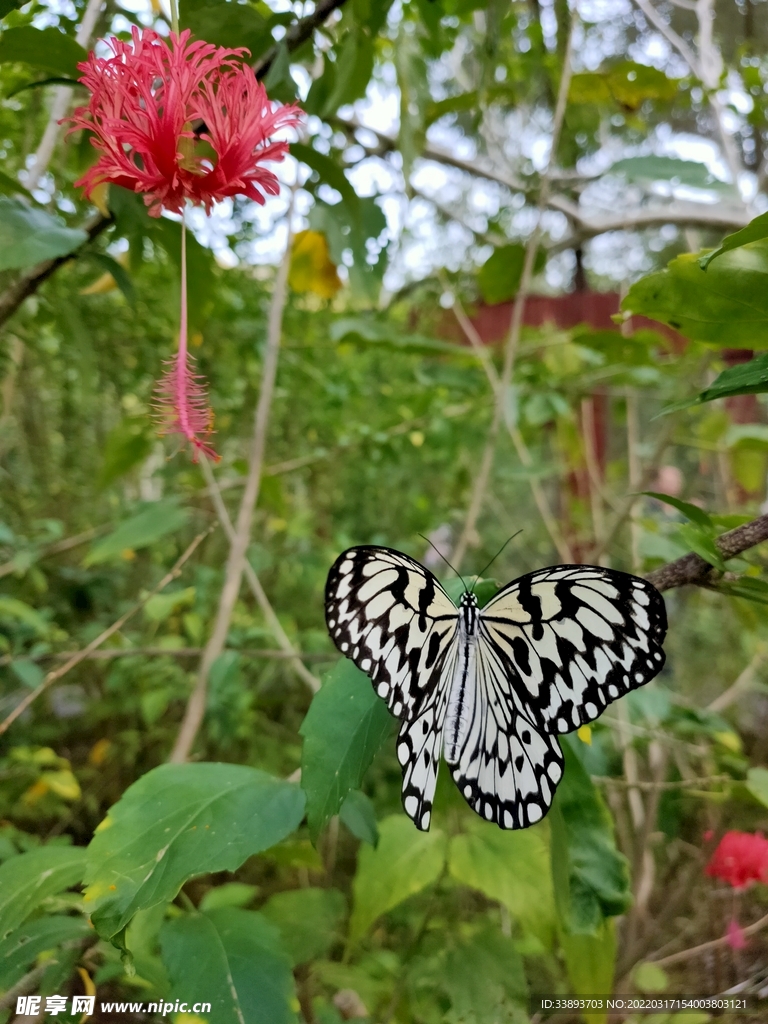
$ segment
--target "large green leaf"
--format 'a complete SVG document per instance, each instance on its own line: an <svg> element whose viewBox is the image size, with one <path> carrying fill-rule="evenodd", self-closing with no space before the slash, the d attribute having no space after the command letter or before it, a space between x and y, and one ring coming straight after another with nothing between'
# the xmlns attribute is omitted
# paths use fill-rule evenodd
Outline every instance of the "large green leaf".
<svg viewBox="0 0 768 1024"><path fill-rule="evenodd" d="M614 921L610 918L603 921L594 935L574 935L563 932L560 937L561 944L565 958L567 971L574 995L588 996L612 993L613 985L617 946ZM607 1019L607 1011L582 1015L586 1024L604 1024Z"/></svg>
<svg viewBox="0 0 768 1024"><path fill-rule="evenodd" d="M316 172L320 180L339 192L350 210L359 214L359 200L349 180L340 166L330 157L303 143L291 143L291 154Z"/></svg>
<svg viewBox="0 0 768 1024"><path fill-rule="evenodd" d="M337 813L350 790L358 789L369 766L384 741L392 731L393 721L383 701L375 694L370 680L347 659L342 659L327 676L321 689L315 695L300 730L304 739L301 784L307 795L307 813L310 832L315 840L330 818Z"/></svg>
<svg viewBox="0 0 768 1024"><path fill-rule="evenodd" d="M245 47L255 59L273 43L269 24L252 3L242 4L236 2L216 3L200 3L187 0L180 8L181 27L190 28L195 36L215 45L229 48Z"/></svg>
<svg viewBox="0 0 768 1024"><path fill-rule="evenodd" d="M341 924L347 912L346 898L338 889L301 888L273 895L261 909L261 913L276 925L280 932L284 948L290 956L294 966L324 956L341 937Z"/></svg>
<svg viewBox="0 0 768 1024"><path fill-rule="evenodd" d="M667 181L705 189L723 189L732 190L732 186L714 177L706 165L699 162L661 156L648 155L623 159L614 163L606 173L621 173L628 181L641 182Z"/></svg>
<svg viewBox="0 0 768 1024"><path fill-rule="evenodd" d="M93 931L85 918L60 915L51 915L26 922L10 933L6 939L0 942L0 990L6 990L12 987L26 972L40 954L55 949L63 943L82 938Z"/></svg>
<svg viewBox="0 0 768 1024"><path fill-rule="evenodd" d="M350 923L350 938L353 942L361 938L377 918L403 901L436 881L444 869L446 858L446 838L441 831L420 832L405 815L393 815L383 820L379 825L380 841L375 849L367 845L361 846L358 856L358 866L353 885L354 905Z"/></svg>
<svg viewBox="0 0 768 1024"><path fill-rule="evenodd" d="M763 213L754 219L746 226L740 230L726 237L718 248L699 259L700 266L706 270L711 262L724 253L743 246L752 242L768 238L768 213Z"/></svg>
<svg viewBox="0 0 768 1024"><path fill-rule="evenodd" d="M641 494L654 498L659 501L675 508L693 523L704 528L715 528L712 520L708 513L697 506L670 495L658 492L649 491L645 491Z"/></svg>
<svg viewBox="0 0 768 1024"><path fill-rule="evenodd" d="M451 1008L445 1019L448 1024L493 1024L510 1020L510 1011L527 1001L527 986L522 959L512 940L499 932L498 928L487 927L473 936L460 940L446 955L441 985L451 1000Z"/></svg>
<svg viewBox="0 0 768 1024"><path fill-rule="evenodd" d="M108 938L116 937L127 925L136 912L173 899L184 882L192 877L216 871L235 870L250 856L274 845L297 828L304 814L304 795L298 786L249 767L230 764L200 763L177 765L163 765L147 773L129 787L98 828L88 848L86 900L99 933Z"/></svg>
<svg viewBox="0 0 768 1024"><path fill-rule="evenodd" d="M702 403L736 395L768 392L768 352L747 362L730 367L722 372L709 387L699 394L697 400Z"/></svg>
<svg viewBox="0 0 768 1024"><path fill-rule="evenodd" d="M552 947L555 925L555 905L551 879L547 873L542 871L542 865L547 863L549 854L546 828L537 826L521 831L503 831L478 819L470 824L467 832L452 838L449 847L449 872L456 880L481 892L487 897L504 905L520 923L524 931L534 934L548 947Z"/></svg>
<svg viewBox="0 0 768 1024"><path fill-rule="evenodd" d="M7 62L25 63L63 77L77 79L80 73L76 66L87 59L87 51L73 39L54 27L38 29L28 25L6 29L0 38L0 63Z"/></svg>
<svg viewBox="0 0 768 1024"><path fill-rule="evenodd" d="M561 744L565 758L564 776L558 788L549 817L551 832L551 855L556 909L563 931L570 934L601 935L604 918L624 913L631 904L629 869L626 859L616 848L612 818L600 794L592 782L574 749L574 741L567 737L561 737Z"/></svg>
<svg viewBox="0 0 768 1024"><path fill-rule="evenodd" d="M90 566L124 556L124 552L136 550L153 544L163 537L178 530L188 522L189 510L180 508L175 498L163 501L146 503L141 511L123 522L111 533L94 544L83 560L84 567Z"/></svg>
<svg viewBox="0 0 768 1024"><path fill-rule="evenodd" d="M67 228L59 221L40 209L30 207L22 201L0 195L0 271L22 269L46 260L54 259L72 252L84 243L88 236L84 230Z"/></svg>
<svg viewBox="0 0 768 1024"><path fill-rule="evenodd" d="M511 243L495 249L478 273L478 286L485 303L495 304L510 300L515 296L518 290L525 260L525 247L519 243ZM541 272L546 262L546 256L543 250L539 250L535 259L534 273Z"/></svg>
<svg viewBox="0 0 768 1024"><path fill-rule="evenodd" d="M768 241L762 240L727 252L704 272L695 254L684 254L671 261L665 269L642 278L631 287L621 306L623 311L646 316L669 325L691 339L722 347L768 348Z"/></svg>
<svg viewBox="0 0 768 1024"><path fill-rule="evenodd" d="M347 795L342 804L339 814L340 819L357 838L375 847L378 843L379 835L374 806L369 798L361 790L351 790Z"/></svg>
<svg viewBox="0 0 768 1024"><path fill-rule="evenodd" d="M186 915L166 924L160 934L162 957L172 984L171 1000L179 999L186 1002L190 1014L196 1001L211 1003L211 1011L199 1015L211 1024L294 1024L298 1007L290 959L281 946L278 929L259 913L228 907L205 914Z"/></svg>
<svg viewBox="0 0 768 1024"><path fill-rule="evenodd" d="M81 882L85 868L86 852L84 848L74 847L49 846L33 850L10 858L0 865L0 939L4 939L8 933L17 927L38 907L42 900Z"/></svg>

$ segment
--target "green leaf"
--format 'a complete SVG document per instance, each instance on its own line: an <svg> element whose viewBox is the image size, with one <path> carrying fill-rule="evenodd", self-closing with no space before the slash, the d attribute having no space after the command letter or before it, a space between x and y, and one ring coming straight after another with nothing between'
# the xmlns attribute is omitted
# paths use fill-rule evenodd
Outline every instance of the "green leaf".
<svg viewBox="0 0 768 1024"><path fill-rule="evenodd" d="M483 893L487 898L503 904L520 924L524 932L535 935L550 949L553 943L555 924L555 905L551 879L542 869L549 856L546 829L535 827L519 831L504 831L479 820L471 822L466 833L452 837L449 848L449 869L451 876L459 882Z"/></svg>
<svg viewBox="0 0 768 1024"><path fill-rule="evenodd" d="M270 98L275 99L283 103L289 103L295 100L297 92L296 85L290 70L290 56L286 43L282 41L278 44L277 53L264 80L264 84Z"/></svg>
<svg viewBox="0 0 768 1024"><path fill-rule="evenodd" d="M606 173L623 175L630 182L644 182L667 181L704 189L723 189L732 190L732 186L714 177L706 165L698 162L668 157L651 155L623 159L614 163Z"/></svg>
<svg viewBox="0 0 768 1024"><path fill-rule="evenodd" d="M105 271L111 275L120 291L131 306L135 305L136 297L135 287L128 271L116 260L106 253L92 252L88 254L92 260L100 265Z"/></svg>
<svg viewBox="0 0 768 1024"><path fill-rule="evenodd" d="M369 798L360 790L351 790L344 800L339 813L340 819L356 837L374 847L378 845L379 835L375 812L373 805Z"/></svg>
<svg viewBox="0 0 768 1024"><path fill-rule="evenodd" d="M565 760L564 776L557 790L550 815L552 869L557 913L563 932L581 937L585 935L600 936L604 918L624 913L632 903L628 862L616 847L611 816L600 794L595 787L575 751L575 741L568 737L560 737ZM599 988L591 991L611 991Z"/></svg>
<svg viewBox="0 0 768 1024"><path fill-rule="evenodd" d="M747 362L730 367L721 373L708 388L701 392L695 401L706 402L735 395L768 392L768 352Z"/></svg>
<svg viewBox="0 0 768 1024"><path fill-rule="evenodd" d="M78 847L49 846L36 849L10 858L0 865L0 939L4 939L10 931L19 926L40 904L46 897L56 894L81 882L83 877L86 855L85 849Z"/></svg>
<svg viewBox="0 0 768 1024"><path fill-rule="evenodd" d="M305 962L325 956L341 937L341 926L347 912L346 898L337 889L302 888L274 894L261 909L261 913L279 929L283 947L290 956L294 967Z"/></svg>
<svg viewBox="0 0 768 1024"><path fill-rule="evenodd" d="M707 562L723 573L726 568L722 554L716 545L714 535L710 532L691 524L684 524L677 528L677 535L689 549L697 554Z"/></svg>
<svg viewBox="0 0 768 1024"><path fill-rule="evenodd" d="M420 335L406 335L399 333L390 325L362 317L341 317L330 325L329 335L332 341L374 346L415 355L453 355L475 362L476 358L470 348L436 340Z"/></svg>
<svg viewBox="0 0 768 1024"><path fill-rule="evenodd" d="M609 918L600 923L595 933L591 935L561 933L560 940L566 962L567 971L574 995L592 995L612 992L615 968L617 945L614 921ZM585 1024L605 1024L608 1018L607 1011L582 1015Z"/></svg>
<svg viewBox="0 0 768 1024"><path fill-rule="evenodd" d="M247 858L278 843L298 826L304 814L304 796L298 786L249 767L231 764L201 763L177 765L165 764L145 774L127 790L99 826L88 848L86 901L99 934L111 939L123 930L137 911L174 899L179 889L190 878L215 871L236 870Z"/></svg>
<svg viewBox="0 0 768 1024"><path fill-rule="evenodd" d="M211 1024L295 1024L298 1005L290 960L281 946L277 928L257 912L228 908L201 914L186 915L164 925L160 934L162 957L172 984L171 1000L182 999L191 1008L195 1002L209 1002L212 1010L201 1016Z"/></svg>
<svg viewBox="0 0 768 1024"><path fill-rule="evenodd" d="M748 769L747 773L746 788L754 798L764 806L768 808L768 769L758 767Z"/></svg>
<svg viewBox="0 0 768 1024"><path fill-rule="evenodd" d="M361 785L364 775L385 739L391 734L394 722L382 700L375 694L371 681L347 659L342 659L327 676L322 687L315 695L299 731L304 738L301 785L307 795L307 814L310 833L315 841L331 817L338 813L347 794Z"/></svg>
<svg viewBox="0 0 768 1024"><path fill-rule="evenodd" d="M729 596L741 598L762 604L768 604L768 582L759 578L744 576L738 580L730 582L719 582L717 591Z"/></svg>
<svg viewBox="0 0 768 1024"><path fill-rule="evenodd" d="M341 42L336 63L336 71L334 87L324 105L322 115L327 118L335 114L339 107L349 104L365 96L366 90L373 71L374 59L374 43L368 34L356 28L346 34Z"/></svg>
<svg viewBox="0 0 768 1024"><path fill-rule="evenodd" d="M268 21L258 12L253 4L243 4L235 2L215 3L199 3L186 0L180 9L180 20L182 28L190 28L194 36L217 46L229 48L245 47L255 61L273 42Z"/></svg>
<svg viewBox="0 0 768 1024"><path fill-rule="evenodd" d="M15 619L30 627L41 636L47 635L51 629L51 625L33 608L19 599L0 595L0 619Z"/></svg>
<svg viewBox="0 0 768 1024"><path fill-rule="evenodd" d="M726 253L704 272L699 265L697 254L684 254L671 261L665 269L642 278L631 287L621 306L622 311L645 316L669 325L691 339L722 347L760 349L768 347L768 241L764 239Z"/></svg>
<svg viewBox="0 0 768 1024"><path fill-rule="evenodd" d="M80 74L77 65L87 59L87 51L72 38L53 27L38 29L28 25L6 29L0 38L0 62L24 63L70 79L78 79Z"/></svg>
<svg viewBox="0 0 768 1024"><path fill-rule="evenodd" d="M699 258L699 263L702 269L706 270L711 262L724 253L743 246L752 242L768 238L768 213L763 213L754 219L742 229L726 237L717 249Z"/></svg>
<svg viewBox="0 0 768 1024"><path fill-rule="evenodd" d="M657 492L645 491L642 494L656 499L677 509L692 522L704 528L712 528L714 524L709 514L697 506L686 502L673 496Z"/></svg>
<svg viewBox="0 0 768 1024"><path fill-rule="evenodd" d="M97 485L100 489L106 487L144 461L150 453L155 443L155 438L149 417L134 417L127 417L115 426L106 439L102 467L97 480Z"/></svg>
<svg viewBox="0 0 768 1024"><path fill-rule="evenodd" d="M42 210L32 208L22 201L0 196L0 270L24 269L40 262L57 258L68 254L82 245L87 239L87 234L84 230L67 228L61 222Z"/></svg>
<svg viewBox="0 0 768 1024"><path fill-rule="evenodd" d="M473 936L460 941L447 953L441 986L451 1000L451 1009L445 1020L451 1024L496 1024L510 1019L509 1013L515 1006L519 1007L527 1002L528 989L522 959L512 939L504 936L496 928L486 927Z"/></svg>
<svg viewBox="0 0 768 1024"><path fill-rule="evenodd" d="M327 184L340 193L349 210L359 215L359 201L352 185L341 167L337 165L335 161L328 156L303 143L291 143L291 155L305 164L318 174L321 181Z"/></svg>
<svg viewBox="0 0 768 1024"><path fill-rule="evenodd" d="M513 299L519 287L525 259L525 247L518 243L512 243L495 249L478 273L478 286L485 303L495 304ZM543 250L539 250L535 260L534 273L539 273L546 265L546 255Z"/></svg>
<svg viewBox="0 0 768 1024"><path fill-rule="evenodd" d="M54 949L63 943L79 939L93 932L85 918L60 915L52 915L26 922L10 933L6 939L0 942L0 990L6 990L12 987L34 963L39 954Z"/></svg>
<svg viewBox="0 0 768 1024"><path fill-rule="evenodd" d="M92 546L83 561L85 568L124 556L124 552L137 550L152 545L163 537L180 529L186 524L189 518L189 510L179 507L176 498L161 501L146 503L140 512L121 523L115 531L98 541Z"/></svg>
<svg viewBox="0 0 768 1024"><path fill-rule="evenodd" d="M198 907L202 913L227 907L245 907L252 903L259 890L259 886L238 882L231 882L211 888L203 897Z"/></svg>
<svg viewBox="0 0 768 1024"><path fill-rule="evenodd" d="M380 840L376 850L366 845L361 847L358 856L358 866L353 885L354 907L350 923L350 942L356 942L361 938L378 917L436 881L444 869L446 858L446 838L441 831L420 832L406 815L398 814L385 819L379 824Z"/></svg>
<svg viewBox="0 0 768 1024"><path fill-rule="evenodd" d="M7 195L21 194L31 199L33 198L30 192L19 182L14 178L4 172L0 171L0 193Z"/></svg>

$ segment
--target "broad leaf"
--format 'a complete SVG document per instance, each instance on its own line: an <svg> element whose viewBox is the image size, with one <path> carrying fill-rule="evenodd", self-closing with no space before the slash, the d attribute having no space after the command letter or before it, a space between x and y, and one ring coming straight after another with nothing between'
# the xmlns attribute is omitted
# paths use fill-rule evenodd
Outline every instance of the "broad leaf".
<svg viewBox="0 0 768 1024"><path fill-rule="evenodd" d="M685 524L677 528L677 533L684 545L718 570L724 572L726 568L722 553L716 545L713 531L700 528L693 524Z"/></svg>
<svg viewBox="0 0 768 1024"><path fill-rule="evenodd" d="M354 907L350 923L350 940L354 942L361 938L377 918L403 901L436 881L444 869L446 858L446 839L442 831L419 832L407 816L398 814L384 819L379 826L380 838L377 849L362 845L358 855L358 866L353 885Z"/></svg>
<svg viewBox="0 0 768 1024"><path fill-rule="evenodd" d="M726 253L705 271L701 269L696 254L684 254L671 261L664 270L643 277L631 287L621 306L622 311L646 316L671 326L689 338L717 346L756 349L768 347L768 241L762 240Z"/></svg>
<svg viewBox="0 0 768 1024"><path fill-rule="evenodd" d="M336 266L330 259L327 239L324 234L309 229L298 233L294 238L291 254L291 262L289 276L289 283L292 289L299 293L313 292L322 298L330 299L341 289L342 285Z"/></svg>
<svg viewBox="0 0 768 1024"><path fill-rule="evenodd" d="M603 921L593 935L563 933L560 937L561 944L565 957L567 971L574 995L582 995L587 996L612 992L617 948L617 944L614 921L610 918ZM591 1012L582 1016L586 1024L605 1024L608 1018L607 1011L595 1013Z"/></svg>
<svg viewBox="0 0 768 1024"><path fill-rule="evenodd" d="M346 898L337 889L301 888L274 894L261 909L261 913L278 927L281 935L283 947L290 956L294 966L326 955L334 944L341 939L341 926L347 912Z"/></svg>
<svg viewBox="0 0 768 1024"><path fill-rule="evenodd" d="M179 507L175 498L163 501L146 503L142 510L119 525L115 531L95 543L83 560L83 565L87 567L117 558L123 557L126 551L134 551L155 543L163 537L178 530L188 522L189 510Z"/></svg>
<svg viewBox="0 0 768 1024"><path fill-rule="evenodd" d="M493 1024L509 1020L510 1011L526 1003L528 991L522 959L511 939L501 934L497 928L487 927L475 935L459 941L446 955L441 986L451 1000L451 1008L445 1019L452 1024Z"/></svg>
<svg viewBox="0 0 768 1024"><path fill-rule="evenodd" d="M14 619L26 625L42 636L46 636L51 631L51 625L40 613L20 599L2 595L0 599L0 619Z"/></svg>
<svg viewBox="0 0 768 1024"><path fill-rule="evenodd" d="M451 839L449 849L449 872L456 880L481 892L487 897L504 905L519 922L523 930L537 936L545 946L551 947L554 939L555 915L554 899L551 878L541 869L549 857L546 828L535 827L520 831L503 831L485 822L478 820L471 823L467 832Z"/></svg>
<svg viewBox="0 0 768 1024"><path fill-rule="evenodd" d="M24 195L30 199L32 199L31 193L19 182L13 177L0 170L0 193L7 195Z"/></svg>
<svg viewBox="0 0 768 1024"><path fill-rule="evenodd" d="M737 580L718 583L717 591L732 597L736 597L762 604L768 604L768 582L759 578L748 576L744 576Z"/></svg>
<svg viewBox="0 0 768 1024"><path fill-rule="evenodd" d="M768 352L747 362L730 367L721 373L710 386L699 394L697 401L702 403L736 395L768 392Z"/></svg>
<svg viewBox="0 0 768 1024"><path fill-rule="evenodd" d="M303 740L301 785L307 796L307 813L310 832L314 840L333 815L337 814L349 790L358 789L373 758L393 729L393 721L384 703L375 693L370 680L347 659L342 659L328 675L322 687L314 697L300 730Z"/></svg>
<svg viewBox="0 0 768 1024"><path fill-rule="evenodd" d="M182 27L191 29L195 37L205 40L215 45L230 48L246 46L254 60L273 43L269 23L256 9L254 4L224 3L200 3L187 1L180 8L180 19Z"/></svg>
<svg viewBox="0 0 768 1024"><path fill-rule="evenodd" d="M712 528L714 524L709 514L697 506L670 495L657 492L647 491L641 493L673 507L679 511L688 519L692 522L704 528Z"/></svg>
<svg viewBox="0 0 768 1024"><path fill-rule="evenodd" d="M216 871L235 871L249 856L267 849L295 830L304 815L304 795L298 786L249 767L229 764L201 763L177 765L164 764L144 775L128 789L100 825L88 849L86 901L97 929L107 939L119 935L137 911L173 899L184 882L192 877Z"/></svg>
<svg viewBox="0 0 768 1024"><path fill-rule="evenodd" d="M63 943L79 939L93 932L86 918L79 916L52 915L26 922L10 933L6 939L0 942L0 990L6 990L12 987L26 972L41 953L55 949Z"/></svg>
<svg viewBox="0 0 768 1024"><path fill-rule="evenodd" d="M752 242L768 238L768 213L763 213L754 219L746 226L740 230L726 237L718 248L699 259L700 266L706 270L710 263L724 253L743 246Z"/></svg>
<svg viewBox="0 0 768 1024"><path fill-rule="evenodd" d="M750 768L747 773L746 788L755 799L768 808L768 769L757 767L755 768Z"/></svg>
<svg viewBox="0 0 768 1024"><path fill-rule="evenodd" d="M379 835L374 807L370 799L361 790L351 790L347 795L341 807L339 814L340 819L357 838L375 847L378 843Z"/></svg>
<svg viewBox="0 0 768 1024"><path fill-rule="evenodd" d="M579 935L600 935L604 918L624 913L631 904L629 869L626 859L616 848L611 816L600 794L595 787L575 751L575 742L569 737L562 737L561 744L565 758L564 776L557 790L550 815L552 867L556 908L563 932Z"/></svg>
<svg viewBox="0 0 768 1024"><path fill-rule="evenodd" d="M4 938L27 918L40 904L42 900L80 883L83 878L86 856L85 848L78 847L48 846L36 849L10 858L0 865L0 940Z"/></svg>
<svg viewBox="0 0 768 1024"><path fill-rule="evenodd" d="M190 1015L195 1002L209 1002L212 1010L200 1016L211 1024L295 1024L298 1007L290 959L281 946L278 929L259 913L231 908L200 914L186 915L164 925L160 934L162 957L172 984L171 1000L179 999L186 1002Z"/></svg>
<svg viewBox="0 0 768 1024"><path fill-rule="evenodd" d="M614 163L607 173L621 173L628 181L639 182L663 181L705 189L732 190L732 186L714 177L706 165L699 162L669 157L648 155L623 159Z"/></svg>
<svg viewBox="0 0 768 1024"><path fill-rule="evenodd" d="M291 155L305 164L317 175L320 180L337 191L345 201L349 210L359 215L359 199L352 185L341 167L330 157L303 143L291 143Z"/></svg>
<svg viewBox="0 0 768 1024"><path fill-rule="evenodd" d="M485 303L496 304L512 299L518 291L525 259L525 247L519 243L511 243L495 250L478 272L478 286ZM540 249L535 260L534 273L541 272L546 262L546 254Z"/></svg>
<svg viewBox="0 0 768 1024"><path fill-rule="evenodd" d="M6 29L0 38L0 63L7 62L25 63L63 77L77 79L80 74L77 65L87 59L87 51L70 37L53 27L38 29L29 25Z"/></svg>
<svg viewBox="0 0 768 1024"><path fill-rule="evenodd" d="M31 207L22 201L0 196L0 271L21 269L69 254L83 244L88 238L86 231L66 227L59 221L40 209Z"/></svg>

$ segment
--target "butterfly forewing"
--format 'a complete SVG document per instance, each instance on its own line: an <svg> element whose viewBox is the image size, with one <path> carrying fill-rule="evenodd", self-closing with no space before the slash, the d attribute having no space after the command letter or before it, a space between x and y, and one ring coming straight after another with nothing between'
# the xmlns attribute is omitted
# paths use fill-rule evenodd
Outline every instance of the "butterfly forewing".
<svg viewBox="0 0 768 1024"><path fill-rule="evenodd" d="M521 576L497 593L481 611L484 642L493 649L507 679L518 679L519 693L531 721L543 732L570 732L598 717L612 701L651 680L664 665L663 643L667 624L663 599L655 588L642 579L621 572L590 566L558 566Z"/></svg>

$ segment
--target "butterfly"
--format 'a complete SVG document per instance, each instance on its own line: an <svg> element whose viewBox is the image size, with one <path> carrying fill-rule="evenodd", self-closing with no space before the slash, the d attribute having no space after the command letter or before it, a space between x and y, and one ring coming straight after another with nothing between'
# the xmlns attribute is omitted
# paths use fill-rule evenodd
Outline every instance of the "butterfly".
<svg viewBox="0 0 768 1024"><path fill-rule="evenodd" d="M557 737L595 720L608 704L657 676L665 661L662 645L668 627L662 595L646 580L621 572L591 565L559 565L533 571L505 585L481 609L472 591L463 593L458 608L429 569L403 553L385 547L361 546L345 550L331 567L326 584L325 611L328 630L337 648L368 676L391 713L401 721L396 749L403 776L403 809L421 831L429 828L440 759L444 758L462 795L479 815L503 829L525 828L544 818L563 774L564 760Z"/></svg>

